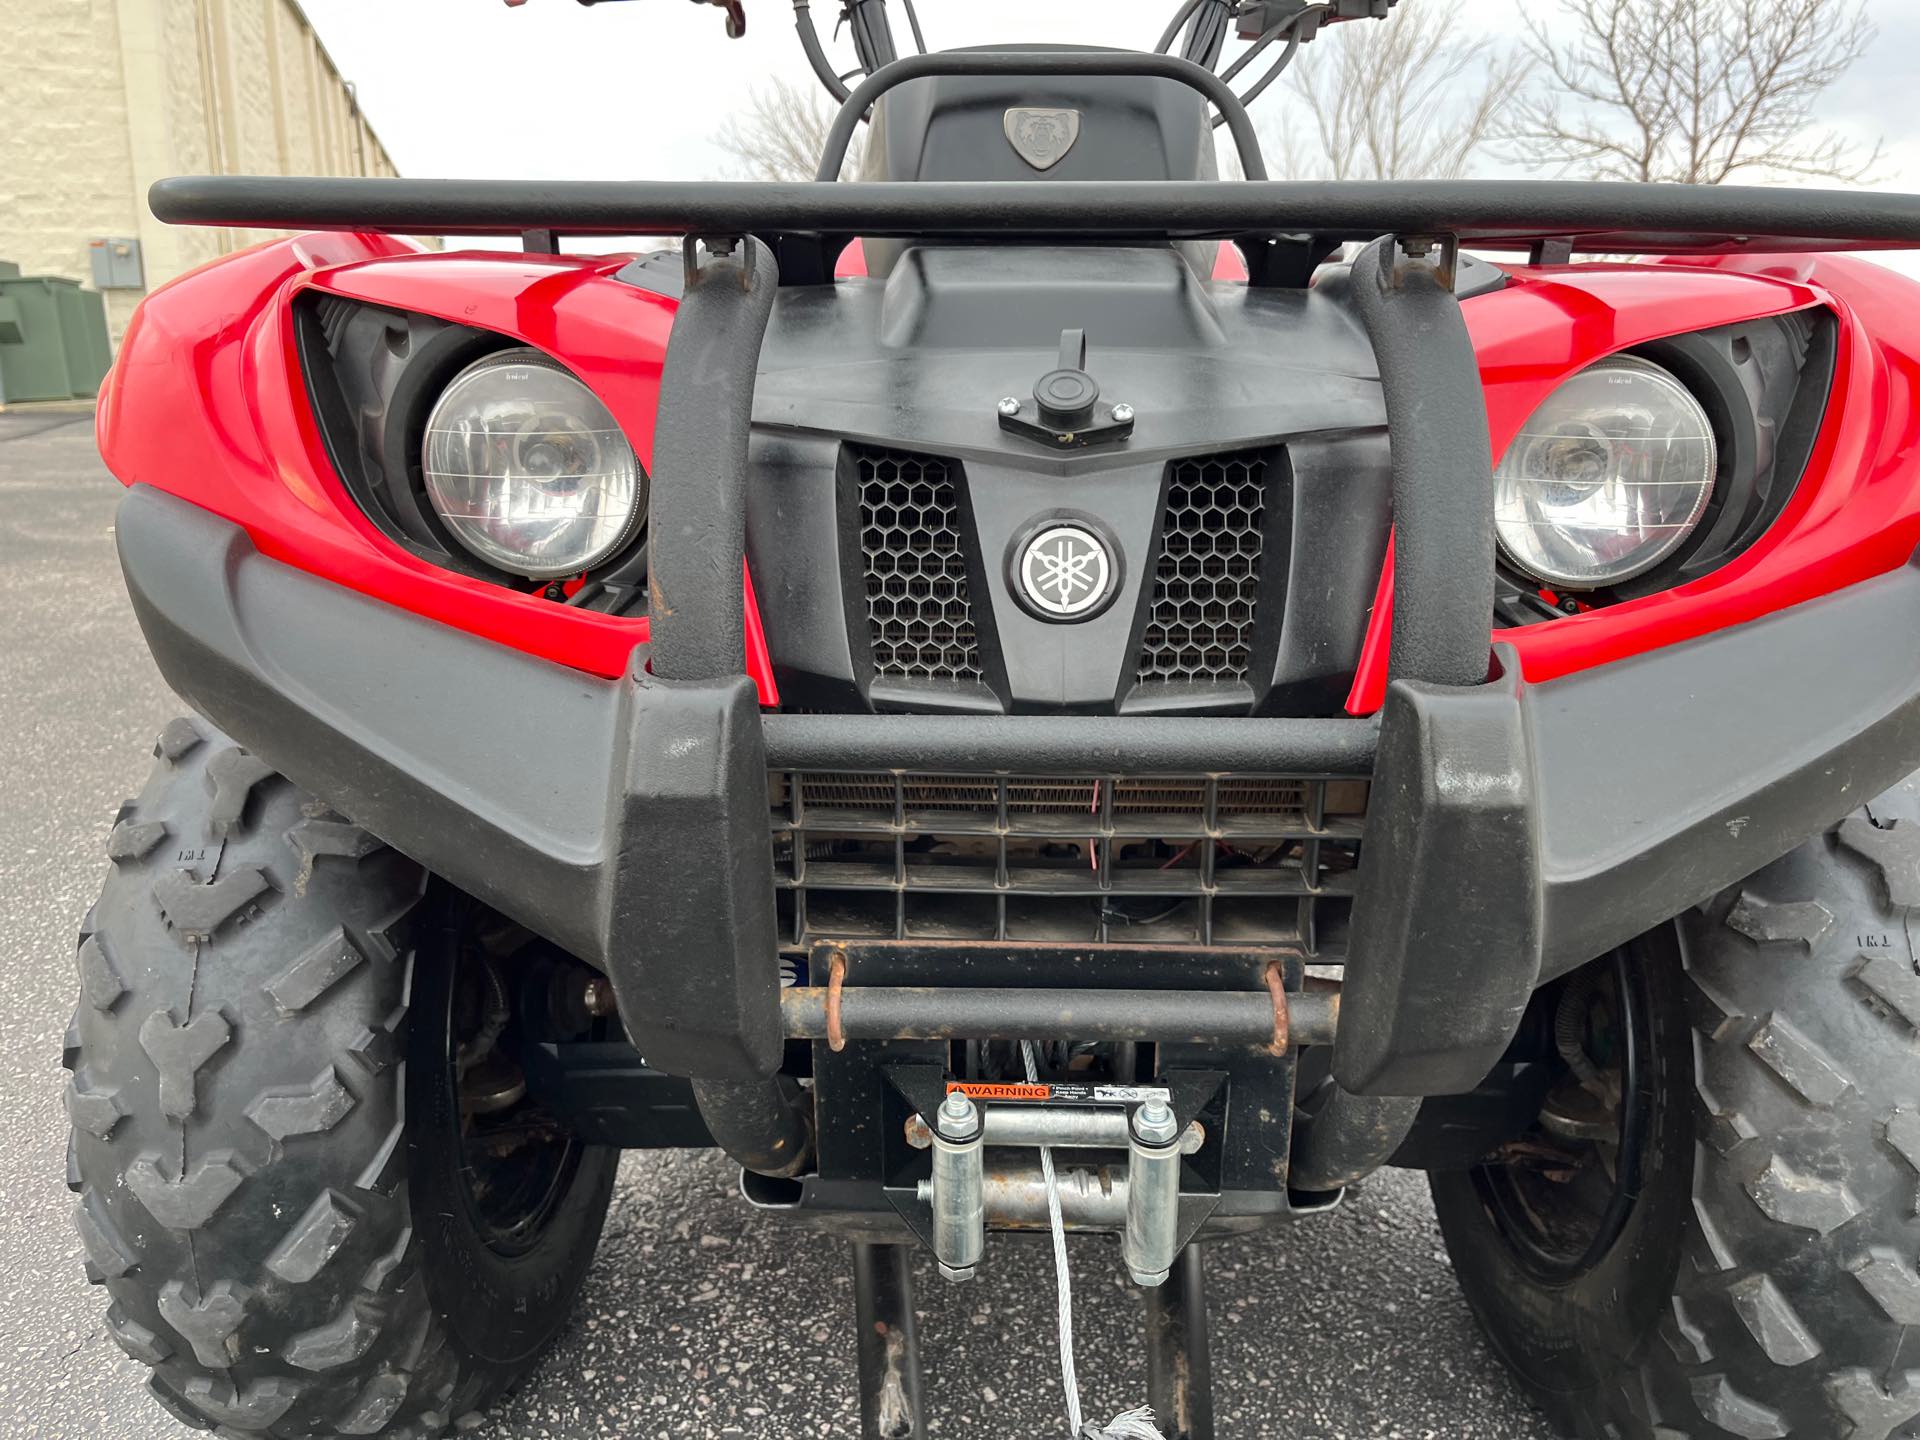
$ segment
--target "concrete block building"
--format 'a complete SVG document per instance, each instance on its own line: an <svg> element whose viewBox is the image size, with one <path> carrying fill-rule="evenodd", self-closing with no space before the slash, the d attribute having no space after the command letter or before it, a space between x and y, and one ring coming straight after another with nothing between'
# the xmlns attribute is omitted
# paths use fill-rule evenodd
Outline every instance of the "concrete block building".
<svg viewBox="0 0 1920 1440"><path fill-rule="evenodd" d="M148 289L265 234L166 227L149 215L144 194L154 179L185 173L392 175L393 164L295 0L5 0L9 75L0 89L0 257L30 275L66 276L104 292L110 333L116 342L135 306Z"/></svg>

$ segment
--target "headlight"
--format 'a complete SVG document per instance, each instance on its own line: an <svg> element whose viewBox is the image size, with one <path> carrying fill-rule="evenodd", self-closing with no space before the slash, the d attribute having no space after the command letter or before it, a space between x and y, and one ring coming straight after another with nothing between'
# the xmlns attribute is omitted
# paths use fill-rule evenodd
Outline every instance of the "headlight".
<svg viewBox="0 0 1920 1440"><path fill-rule="evenodd" d="M1674 375L1645 359L1623 355L1605 359L1568 380L1533 414L1495 472L1495 522L1500 546L1515 566L1541 581L1579 591L1614 584L1645 572L1675 551L1695 528L1709 504L1718 465L1717 443L1706 410Z"/></svg>
<svg viewBox="0 0 1920 1440"><path fill-rule="evenodd" d="M604 404L575 376L537 350L514 349L485 356L456 375L434 406L427 423L422 464L428 500L455 540L483 561L513 574L541 580L578 574L619 551L633 535L646 513L647 481L630 444Z"/></svg>

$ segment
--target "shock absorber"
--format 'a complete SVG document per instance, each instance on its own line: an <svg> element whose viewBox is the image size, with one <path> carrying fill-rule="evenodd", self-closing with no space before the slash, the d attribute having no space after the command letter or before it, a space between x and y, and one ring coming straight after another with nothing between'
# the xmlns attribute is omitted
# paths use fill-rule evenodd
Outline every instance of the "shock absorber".
<svg viewBox="0 0 1920 1440"><path fill-rule="evenodd" d="M1133 1282L1143 1287L1159 1287L1167 1278L1177 1251L1180 1168L1181 1164L1180 1125L1168 1101L1157 1097L1145 1102L1133 1113L1129 1145L1127 1216L1122 1255Z"/></svg>
<svg viewBox="0 0 1920 1440"><path fill-rule="evenodd" d="M985 1129L979 1109L967 1095L957 1090L950 1092L936 1114L932 1137L932 1246L941 1275L952 1282L972 1279L985 1247L984 1154Z"/></svg>

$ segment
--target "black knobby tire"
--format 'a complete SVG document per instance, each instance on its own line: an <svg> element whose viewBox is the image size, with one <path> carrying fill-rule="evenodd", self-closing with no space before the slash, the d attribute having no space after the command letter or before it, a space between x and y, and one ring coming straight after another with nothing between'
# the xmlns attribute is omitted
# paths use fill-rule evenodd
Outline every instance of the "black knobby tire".
<svg viewBox="0 0 1920 1440"><path fill-rule="evenodd" d="M325 808L199 721L177 720L161 734L148 787L121 811L108 845L113 868L80 937L81 1001L65 1047L72 1135L68 1171L90 1278L109 1289L108 1330L127 1353L153 1368L152 1394L187 1426L277 1437L431 1437L468 1418L522 1374L564 1321L596 1242L612 1186L613 1152L581 1150L537 1238L504 1257L487 1248L462 1191L457 1103L445 1054L452 963L433 949L440 907L417 866Z"/></svg>
<svg viewBox="0 0 1920 1440"><path fill-rule="evenodd" d="M1547 1280L1531 1270L1495 1217L1483 1171L1434 1175L1434 1201L1460 1283L1495 1348L1564 1432L1593 1440L1902 1440L1920 1432L1920 1183L1920 784L1913 779L1636 948L1634 982L1649 1005L1651 1126L1643 1191L1623 1231L1600 1263L1576 1277Z"/></svg>

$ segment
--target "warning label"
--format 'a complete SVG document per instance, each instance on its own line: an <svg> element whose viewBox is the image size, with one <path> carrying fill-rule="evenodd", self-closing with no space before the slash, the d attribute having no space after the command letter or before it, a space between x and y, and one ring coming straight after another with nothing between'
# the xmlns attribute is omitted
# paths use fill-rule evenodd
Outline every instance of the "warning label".
<svg viewBox="0 0 1920 1440"><path fill-rule="evenodd" d="M1131 1105L1155 1099L1170 1101L1170 1091L1162 1087L1084 1083L1030 1083L951 1081L946 1085L948 1093L961 1092L978 1101L1107 1105Z"/></svg>
<svg viewBox="0 0 1920 1440"><path fill-rule="evenodd" d="M1045 1084L988 1083L984 1082L948 1082L948 1093L961 1092L976 1100L1043 1102L1053 1099L1053 1087Z"/></svg>

